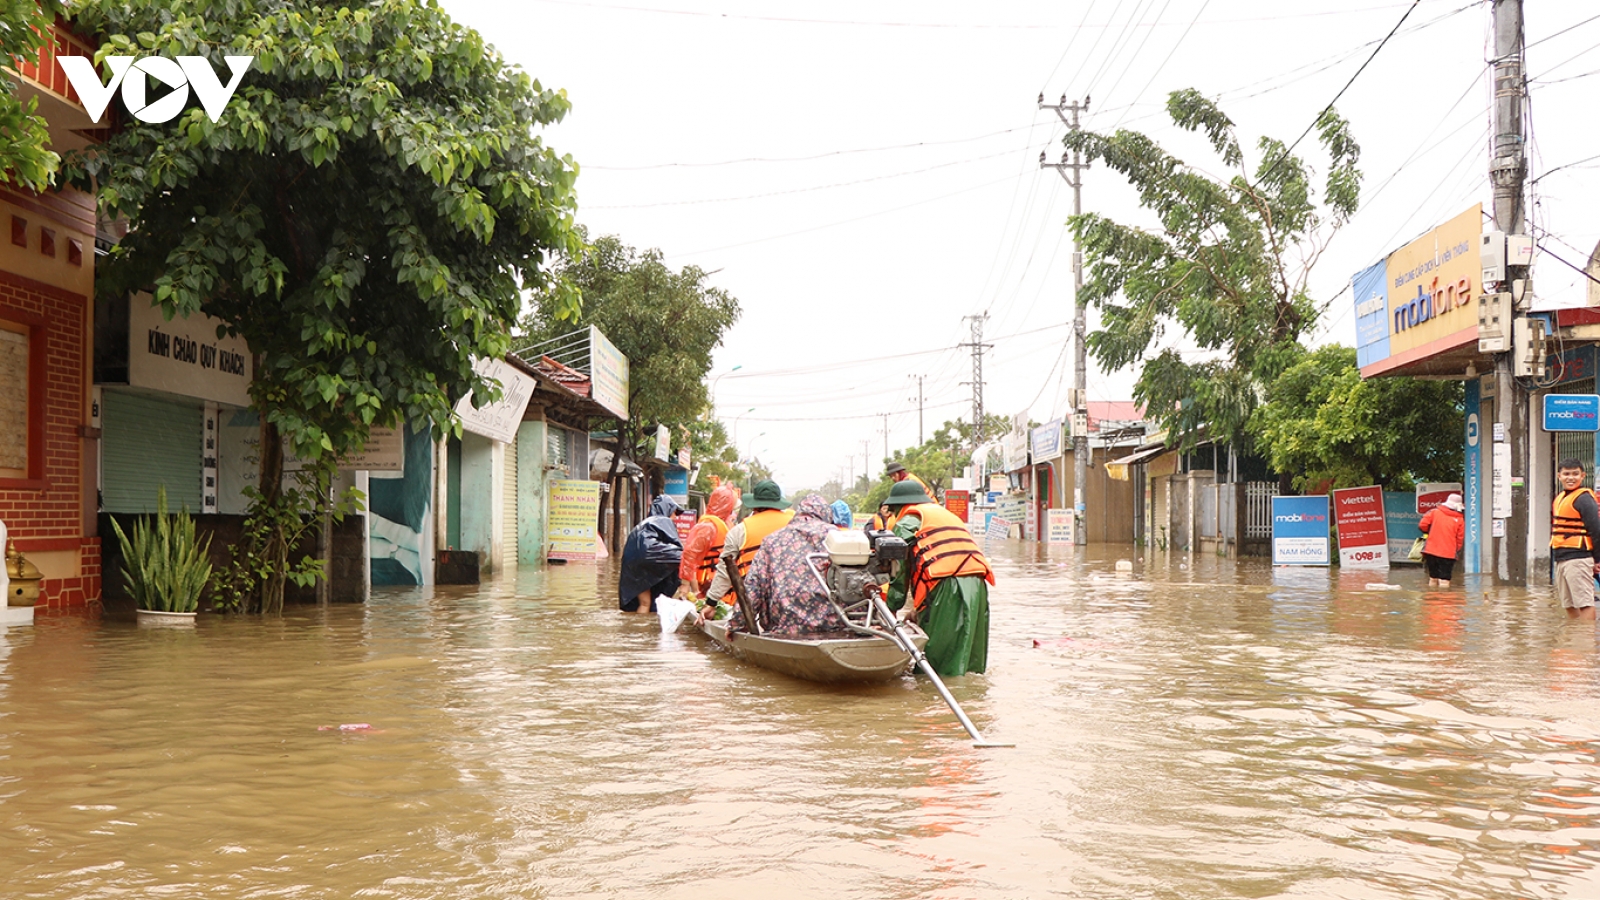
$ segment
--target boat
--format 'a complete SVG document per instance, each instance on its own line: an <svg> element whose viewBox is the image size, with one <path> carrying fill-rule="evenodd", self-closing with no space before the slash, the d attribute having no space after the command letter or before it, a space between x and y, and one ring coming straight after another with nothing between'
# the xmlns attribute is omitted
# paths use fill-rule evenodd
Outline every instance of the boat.
<svg viewBox="0 0 1600 900"><path fill-rule="evenodd" d="M731 641L727 632L728 621L705 621L701 629L712 641L738 659L766 669L806 680L829 683L886 681L906 673L914 663L913 656L890 636L840 633L793 637L739 633ZM920 651L926 643L928 637L914 625L906 624L901 628Z"/></svg>

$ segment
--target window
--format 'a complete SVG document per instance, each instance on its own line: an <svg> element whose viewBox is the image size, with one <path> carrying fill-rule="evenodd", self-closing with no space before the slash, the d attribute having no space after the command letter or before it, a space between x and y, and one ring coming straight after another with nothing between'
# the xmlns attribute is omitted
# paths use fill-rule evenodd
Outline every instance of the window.
<svg viewBox="0 0 1600 900"><path fill-rule="evenodd" d="M29 470L29 447L30 349L30 336L28 327L0 320L0 478L27 478Z"/></svg>

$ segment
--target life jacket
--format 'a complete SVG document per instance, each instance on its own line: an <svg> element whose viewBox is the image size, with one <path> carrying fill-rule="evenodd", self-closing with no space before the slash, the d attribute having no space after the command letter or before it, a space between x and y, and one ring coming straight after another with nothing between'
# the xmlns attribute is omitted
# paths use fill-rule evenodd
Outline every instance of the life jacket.
<svg viewBox="0 0 1600 900"><path fill-rule="evenodd" d="M895 519L895 516L891 513L887 519L880 513L875 513L871 520L870 527L872 531L883 531L892 530Z"/></svg>
<svg viewBox="0 0 1600 900"><path fill-rule="evenodd" d="M751 514L744 522L745 533L743 543L736 561L737 569L741 576L747 574L756 553L767 536L788 524L794 516L794 510L778 510L764 509Z"/></svg>
<svg viewBox="0 0 1600 900"><path fill-rule="evenodd" d="M1576 509L1576 500L1585 494L1594 499L1595 493L1587 488L1579 488L1569 492L1563 492L1554 499L1552 504L1551 549L1574 549L1592 551L1594 547L1581 517Z"/></svg>
<svg viewBox="0 0 1600 900"><path fill-rule="evenodd" d="M915 514L922 519L911 549L907 586L914 608L921 610L929 593L942 579L959 576L981 576L990 584L994 584L993 573L979 547L971 536L968 525L936 502L909 506L901 512L900 517Z"/></svg>
<svg viewBox="0 0 1600 900"><path fill-rule="evenodd" d="M708 522L713 526L714 537L705 549L696 571L697 582L701 594L705 593L714 578L718 560L724 546L729 526L722 518L706 512L701 518L700 522Z"/></svg>

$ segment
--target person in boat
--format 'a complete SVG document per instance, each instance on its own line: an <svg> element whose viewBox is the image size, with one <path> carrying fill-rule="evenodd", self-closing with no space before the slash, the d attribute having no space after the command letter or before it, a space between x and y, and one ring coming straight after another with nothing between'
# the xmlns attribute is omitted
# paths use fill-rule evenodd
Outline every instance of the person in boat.
<svg viewBox="0 0 1600 900"><path fill-rule="evenodd" d="M666 495L658 495L652 502L649 516L629 533L622 555L619 576L619 608L624 612L655 611L655 596L675 594L679 587L679 570L684 549L672 516L682 509Z"/></svg>
<svg viewBox="0 0 1600 900"><path fill-rule="evenodd" d="M781 488L773 481L765 480L755 484L745 505L750 511L743 520L729 530L720 553L716 572L706 595L707 601L722 601L732 603L735 599L729 595L732 585L724 557L735 553L737 570L741 576L747 574L751 563L766 537L789 523L794 515L789 503L783 499Z"/></svg>
<svg viewBox="0 0 1600 900"><path fill-rule="evenodd" d="M868 530L875 531L882 531L891 529L895 518L887 505L880 505L878 512L875 514L868 526Z"/></svg>
<svg viewBox="0 0 1600 900"><path fill-rule="evenodd" d="M720 483L711 492L705 511L686 537L678 575L684 591L700 598L705 597L716 574L717 563L740 502L740 491L734 484Z"/></svg>
<svg viewBox="0 0 1600 900"><path fill-rule="evenodd" d="M987 586L994 583L993 571L962 520L938 504L915 482L903 481L893 486L885 502L896 516L892 532L907 542L909 550L906 562L898 564L886 598L891 609L902 610L902 617L915 620L929 637L924 651L932 667L942 676L955 676L986 671L989 617Z"/></svg>
<svg viewBox="0 0 1600 900"><path fill-rule="evenodd" d="M923 480L908 470L900 462L890 462L886 467L886 473L893 483L898 484L909 480L919 485L926 494L932 497L934 492Z"/></svg>
<svg viewBox="0 0 1600 900"><path fill-rule="evenodd" d="M793 518L787 525L768 536L754 557L745 583L752 609L766 634L787 637L848 632L847 625L827 596L827 592L808 564L808 554L825 554L824 539L829 532L836 530L829 504L817 493L808 493L796 503ZM728 627L729 635L746 629L742 616L733 616ZM828 559L816 560L817 572L826 574Z"/></svg>
<svg viewBox="0 0 1600 900"><path fill-rule="evenodd" d="M840 499L833 502L830 508L833 524L840 529L849 529L853 523L853 511L846 501Z"/></svg>

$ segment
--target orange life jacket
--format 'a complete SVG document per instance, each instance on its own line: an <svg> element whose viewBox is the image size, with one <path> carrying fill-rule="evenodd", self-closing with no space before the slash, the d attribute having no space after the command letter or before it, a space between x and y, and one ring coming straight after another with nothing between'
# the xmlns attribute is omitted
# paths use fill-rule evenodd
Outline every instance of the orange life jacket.
<svg viewBox="0 0 1600 900"><path fill-rule="evenodd" d="M1575 549L1592 551L1594 547L1581 517L1576 509L1576 500L1585 494L1592 498L1596 496L1592 490L1582 487L1569 492L1563 492L1554 499L1552 504L1551 549Z"/></svg>
<svg viewBox="0 0 1600 900"><path fill-rule="evenodd" d="M971 537L968 525L946 509L934 502L905 507L900 516L916 515L922 520L911 548L907 586L914 608L921 610L930 591L943 579L958 576L981 576L990 584L994 584L993 572L975 541Z"/></svg>
<svg viewBox="0 0 1600 900"><path fill-rule="evenodd" d="M764 509L753 513L744 520L745 535L736 563L741 576L747 574L756 553L767 536L788 524L794 516L794 510L780 510Z"/></svg>
<svg viewBox="0 0 1600 900"><path fill-rule="evenodd" d="M714 536L705 549L696 571L697 584L701 595L705 594L714 578L718 560L724 545L729 526L723 519L707 512L701 518L700 522L710 522L713 528Z"/></svg>
<svg viewBox="0 0 1600 900"><path fill-rule="evenodd" d="M896 518L892 512L886 519L880 512L873 516L870 524L871 530L878 531L883 531L892 530Z"/></svg>

